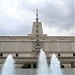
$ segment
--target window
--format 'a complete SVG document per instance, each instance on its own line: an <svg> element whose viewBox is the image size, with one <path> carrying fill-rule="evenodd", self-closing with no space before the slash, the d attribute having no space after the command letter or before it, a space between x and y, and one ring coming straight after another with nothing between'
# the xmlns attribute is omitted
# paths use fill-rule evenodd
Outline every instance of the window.
<svg viewBox="0 0 75 75"><path fill-rule="evenodd" d="M58 57L60 57L60 54L58 52Z"/></svg>
<svg viewBox="0 0 75 75"><path fill-rule="evenodd" d="M18 53L16 53L16 57L18 57Z"/></svg>
<svg viewBox="0 0 75 75"><path fill-rule="evenodd" d="M38 25L35 26L38 27Z"/></svg>
<svg viewBox="0 0 75 75"><path fill-rule="evenodd" d="M61 65L61 68L64 68L64 65Z"/></svg>
<svg viewBox="0 0 75 75"><path fill-rule="evenodd" d="M37 36L38 38L38 35Z"/></svg>
<svg viewBox="0 0 75 75"><path fill-rule="evenodd" d="M24 65L20 68L31 68L31 64L30 63L28 64L22 64Z"/></svg>
<svg viewBox="0 0 75 75"><path fill-rule="evenodd" d="M75 53L73 53L73 56L75 56Z"/></svg>
<svg viewBox="0 0 75 75"><path fill-rule="evenodd" d="M38 30L35 31L38 32Z"/></svg>
<svg viewBox="0 0 75 75"><path fill-rule="evenodd" d="M3 56L3 53L0 53L0 56Z"/></svg>
<svg viewBox="0 0 75 75"><path fill-rule="evenodd" d="M37 66L35 62L33 65L33 68L37 68Z"/></svg>

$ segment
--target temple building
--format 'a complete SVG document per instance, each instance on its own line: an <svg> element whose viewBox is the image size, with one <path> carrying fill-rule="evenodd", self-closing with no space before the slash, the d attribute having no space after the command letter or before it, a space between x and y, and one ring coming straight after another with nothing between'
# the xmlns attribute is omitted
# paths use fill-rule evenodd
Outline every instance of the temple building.
<svg viewBox="0 0 75 75"><path fill-rule="evenodd" d="M6 58L9 54L12 54L13 58L14 56L16 67L27 68L35 68L37 67L38 57L40 50L41 49L43 49L46 54L47 60L50 65L50 59L53 53L55 53L58 58L60 61L62 66L66 68L75 68L75 36L47 36L47 34L43 34L42 23L43 22L39 22L38 14L38 10L37 9L36 16L36 20L37 21L33 22L32 30L31 34L28 34L28 36L0 36L0 68L4 62Z"/></svg>

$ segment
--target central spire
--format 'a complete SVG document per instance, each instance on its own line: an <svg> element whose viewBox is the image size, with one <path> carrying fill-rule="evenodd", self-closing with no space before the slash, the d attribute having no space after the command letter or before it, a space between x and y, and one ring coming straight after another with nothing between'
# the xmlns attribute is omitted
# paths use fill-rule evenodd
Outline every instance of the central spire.
<svg viewBox="0 0 75 75"><path fill-rule="evenodd" d="M42 22L37 21L39 20L38 15L38 9L36 9L36 22L33 22L32 31L31 35L29 36L34 36L38 37L42 36L46 36L48 35L44 35L43 32L42 26Z"/></svg>
<svg viewBox="0 0 75 75"><path fill-rule="evenodd" d="M38 18L38 9L36 9L36 21L37 23L39 19Z"/></svg>

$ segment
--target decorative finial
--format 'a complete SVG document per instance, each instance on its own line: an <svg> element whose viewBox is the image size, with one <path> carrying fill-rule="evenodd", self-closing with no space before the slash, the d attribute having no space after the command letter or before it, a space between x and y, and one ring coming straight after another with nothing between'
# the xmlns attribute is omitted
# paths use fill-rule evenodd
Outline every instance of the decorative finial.
<svg viewBox="0 0 75 75"><path fill-rule="evenodd" d="M36 9L36 21L37 23L39 19L38 18L38 9Z"/></svg>

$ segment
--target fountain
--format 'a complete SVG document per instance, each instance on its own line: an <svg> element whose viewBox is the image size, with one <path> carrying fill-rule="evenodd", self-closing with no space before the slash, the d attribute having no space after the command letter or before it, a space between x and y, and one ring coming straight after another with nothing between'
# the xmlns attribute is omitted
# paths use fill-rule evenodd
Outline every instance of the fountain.
<svg viewBox="0 0 75 75"><path fill-rule="evenodd" d="M63 75L61 70L60 67L60 63L58 59L57 59L55 54L53 54L51 59L50 68L48 66L45 52L41 49L40 52L38 60L38 66L37 71L37 75ZM3 66L1 73L1 75L14 75L14 58L13 60L12 55L9 54Z"/></svg>
<svg viewBox="0 0 75 75"><path fill-rule="evenodd" d="M48 66L46 56L46 55L42 49L40 51L38 62L37 75L63 75L61 70L60 67L60 63L58 59L57 59L55 54L52 55L50 67L49 69ZM49 70L50 69L50 72Z"/></svg>
<svg viewBox="0 0 75 75"><path fill-rule="evenodd" d="M14 58L13 60L12 55L9 54L3 66L1 73L1 75L14 75Z"/></svg>
<svg viewBox="0 0 75 75"><path fill-rule="evenodd" d="M40 52L38 62L37 75L48 75L49 74L49 70L47 62L46 56L43 50L41 48Z"/></svg>
<svg viewBox="0 0 75 75"><path fill-rule="evenodd" d="M60 67L60 63L58 59L58 57L57 59L55 54L53 54L51 59L50 70L50 74L53 75L63 75L61 70Z"/></svg>

